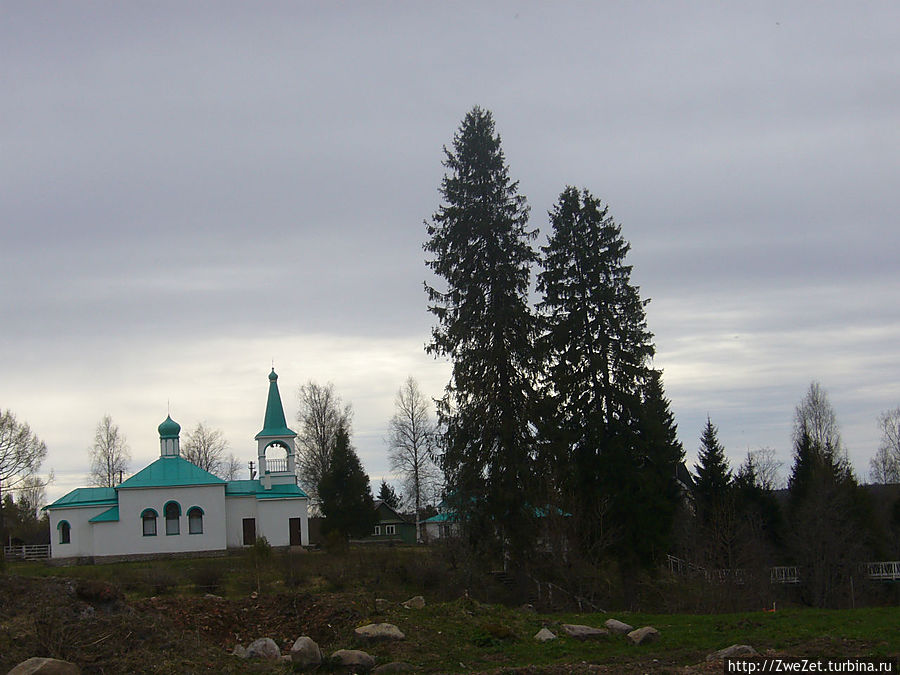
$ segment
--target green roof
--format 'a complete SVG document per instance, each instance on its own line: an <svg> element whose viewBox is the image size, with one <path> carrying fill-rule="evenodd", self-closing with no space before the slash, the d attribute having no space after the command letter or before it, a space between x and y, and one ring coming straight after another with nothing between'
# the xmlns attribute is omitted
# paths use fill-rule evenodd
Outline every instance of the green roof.
<svg viewBox="0 0 900 675"><path fill-rule="evenodd" d="M167 456L158 459L142 470L121 483L117 488L136 488L205 485L224 485L225 481L193 464L180 456Z"/></svg>
<svg viewBox="0 0 900 675"><path fill-rule="evenodd" d="M239 480L237 481L230 481L226 484L225 493L226 497L247 496L253 496L259 499L292 498L308 498L307 494L296 484L276 484L272 485L270 490L265 490L259 480Z"/></svg>
<svg viewBox="0 0 900 675"><path fill-rule="evenodd" d="M78 488L73 490L51 504L47 505L44 509L49 509L82 506L94 506L113 505L117 504L117 498L116 489L111 487L90 487L86 488Z"/></svg>
<svg viewBox="0 0 900 675"><path fill-rule="evenodd" d="M90 523L107 522L119 522L119 507L117 505L94 517L89 520Z"/></svg>
<svg viewBox="0 0 900 675"><path fill-rule="evenodd" d="M458 521L458 519L455 513L440 513L421 522L424 523L443 523L452 522L454 523Z"/></svg>
<svg viewBox="0 0 900 675"><path fill-rule="evenodd" d="M167 414L167 418L159 425L158 429L159 435L161 439L172 438L178 438L180 433L181 428L179 424L173 420Z"/></svg>
<svg viewBox="0 0 900 675"><path fill-rule="evenodd" d="M273 368L268 377L269 381L269 389L263 429L255 436L257 440L262 437L296 437L296 433L287 427L282 404L277 384L278 377Z"/></svg>

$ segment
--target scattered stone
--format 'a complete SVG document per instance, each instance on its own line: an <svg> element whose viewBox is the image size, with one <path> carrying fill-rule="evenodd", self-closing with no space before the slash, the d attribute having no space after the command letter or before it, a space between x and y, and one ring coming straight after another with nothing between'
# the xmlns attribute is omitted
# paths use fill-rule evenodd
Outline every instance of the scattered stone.
<svg viewBox="0 0 900 675"><path fill-rule="evenodd" d="M207 599L218 601L224 601L224 597L210 593L206 593L203 597Z"/></svg>
<svg viewBox="0 0 900 675"><path fill-rule="evenodd" d="M534 613L536 613L535 607L531 604L530 603L526 603L521 606L521 610L525 612Z"/></svg>
<svg viewBox="0 0 900 675"><path fill-rule="evenodd" d="M646 626L632 631L627 634L627 637L632 644L639 645L648 644L657 640L658 640L660 635L658 630L650 626Z"/></svg>
<svg viewBox="0 0 900 675"><path fill-rule="evenodd" d="M708 655L705 660L708 661L721 660L726 658L755 656L759 654L752 646L735 644Z"/></svg>
<svg viewBox="0 0 900 675"><path fill-rule="evenodd" d="M397 673L404 673L415 672L416 668L410 664L403 662L393 662L384 664L377 667L372 671L373 675L389 675Z"/></svg>
<svg viewBox="0 0 900 675"><path fill-rule="evenodd" d="M392 603L388 600L383 598L375 598L375 605L376 611L381 612L385 612L390 608Z"/></svg>
<svg viewBox="0 0 900 675"><path fill-rule="evenodd" d="M241 644L237 644L231 654L240 658L247 658L247 650Z"/></svg>
<svg viewBox="0 0 900 675"><path fill-rule="evenodd" d="M366 672L372 669L375 664L375 658L363 651L359 650L352 650L342 649L334 652L331 656L331 666L340 667L351 669L359 669Z"/></svg>
<svg viewBox="0 0 900 675"><path fill-rule="evenodd" d="M322 662L322 656L321 651L317 643L307 636L300 636L294 643L290 651L290 657L293 663L301 668L307 668L318 667Z"/></svg>
<svg viewBox="0 0 900 675"><path fill-rule="evenodd" d="M542 643L554 640L558 637L551 631L545 627L537 632L534 636L535 640Z"/></svg>
<svg viewBox="0 0 900 675"><path fill-rule="evenodd" d="M569 636L581 640L593 640L607 638L609 635L609 630L592 627L586 625L572 624L562 624L561 629Z"/></svg>
<svg viewBox="0 0 900 675"><path fill-rule="evenodd" d="M627 634L635 630L633 626L615 619L608 619L604 624L607 629L614 633L623 634Z"/></svg>
<svg viewBox="0 0 900 675"><path fill-rule="evenodd" d="M402 604L403 607L407 609L423 609L425 606L425 600L423 596L414 596Z"/></svg>
<svg viewBox="0 0 900 675"><path fill-rule="evenodd" d="M277 659L281 658L281 651L276 642L270 638L260 638L251 643L246 650L246 658Z"/></svg>
<svg viewBox="0 0 900 675"><path fill-rule="evenodd" d="M40 657L33 657L17 665L13 669L9 671L8 675L80 675L82 670L74 663L56 659Z"/></svg>
<svg viewBox="0 0 900 675"><path fill-rule="evenodd" d="M395 625L388 623L376 623L362 626L355 629L355 634L357 638L370 641L395 640L401 640L405 639L404 633Z"/></svg>

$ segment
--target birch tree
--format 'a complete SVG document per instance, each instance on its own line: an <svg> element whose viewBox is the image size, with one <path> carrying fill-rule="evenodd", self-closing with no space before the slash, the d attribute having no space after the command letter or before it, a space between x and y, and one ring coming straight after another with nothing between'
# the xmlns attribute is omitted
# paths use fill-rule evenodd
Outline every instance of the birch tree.
<svg viewBox="0 0 900 675"><path fill-rule="evenodd" d="M428 401L421 392L415 379L410 376L399 390L395 399L395 412L389 423L389 435L387 441L389 448L389 460L391 470L399 474L404 486L403 491L414 502L415 512L417 541L422 541L422 527L420 517L421 508L428 498L433 496L439 479L439 472L434 462L434 451L435 429L430 417Z"/></svg>
<svg viewBox="0 0 900 675"><path fill-rule="evenodd" d="M113 487L121 480L121 476L127 471L130 458L130 449L126 441L126 437L112 420L111 415L105 415L98 424L96 429L94 443L89 450L91 465L89 479L92 485L103 487Z"/></svg>

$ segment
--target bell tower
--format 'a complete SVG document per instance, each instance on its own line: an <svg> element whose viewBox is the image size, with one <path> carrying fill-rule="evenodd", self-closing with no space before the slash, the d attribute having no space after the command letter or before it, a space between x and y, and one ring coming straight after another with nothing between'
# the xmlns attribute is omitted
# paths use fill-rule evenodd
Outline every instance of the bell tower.
<svg viewBox="0 0 900 675"><path fill-rule="evenodd" d="M277 382L278 377L273 368L269 376L269 389L263 428L255 437L258 443L258 461L260 482L267 491L274 484L296 484L296 460L295 439L297 434L287 427ZM285 457L274 457L281 449L285 453Z"/></svg>

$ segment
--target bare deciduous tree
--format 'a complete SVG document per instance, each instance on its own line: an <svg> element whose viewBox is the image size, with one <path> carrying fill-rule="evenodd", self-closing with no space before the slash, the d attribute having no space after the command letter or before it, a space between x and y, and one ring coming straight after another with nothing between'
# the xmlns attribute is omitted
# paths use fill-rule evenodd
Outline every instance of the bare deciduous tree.
<svg viewBox="0 0 900 675"><path fill-rule="evenodd" d="M783 462L777 459L775 449L770 447L762 447L749 453L751 458L757 482L762 489L769 491L784 488L784 480L781 476L780 472Z"/></svg>
<svg viewBox="0 0 900 675"><path fill-rule="evenodd" d="M878 425L882 435L879 447L875 455L870 462L870 481L883 484L900 482L900 407L882 412L878 419Z"/></svg>
<svg viewBox="0 0 900 675"><path fill-rule="evenodd" d="M184 457L202 469L211 473L225 480L233 480L240 469L239 464L232 453L226 456L225 452L228 448L228 443L221 430L209 427L204 422L200 422L187 435L181 451Z"/></svg>
<svg viewBox="0 0 900 675"><path fill-rule="evenodd" d="M389 458L391 470L399 473L404 484L404 491L413 501L415 510L417 542L422 540L420 512L424 500L434 495L439 473L434 461L434 444L435 430L430 418L428 402L421 392L414 377L409 377L398 392L395 401L395 412L389 423L389 435L387 441L389 448Z"/></svg>
<svg viewBox="0 0 900 675"><path fill-rule="evenodd" d="M51 470L47 478L45 479L35 474L26 477L22 482L18 488L19 497L18 502L29 513L35 518L39 518L39 511L46 503L46 487L52 483L55 479L54 472Z"/></svg>
<svg viewBox="0 0 900 675"><path fill-rule="evenodd" d="M235 457L233 453L229 453L229 455L223 460L220 471L217 475L227 481L233 481L238 479L242 472L244 467L243 463Z"/></svg>
<svg viewBox="0 0 900 675"><path fill-rule="evenodd" d="M813 446L824 452L832 454L837 458L843 457L843 450L839 427L834 409L828 399L826 391L822 387L818 381L812 381L804 398L795 410L793 440L796 445L805 434Z"/></svg>
<svg viewBox="0 0 900 675"><path fill-rule="evenodd" d="M47 454L46 445L31 430L28 424L18 422L12 412L8 410L0 412L0 501L2 501L3 489L7 491L21 487L30 477L34 477ZM0 508L0 534L5 530L2 511Z"/></svg>
<svg viewBox="0 0 900 675"><path fill-rule="evenodd" d="M328 470L338 430L342 427L349 430L352 416L351 405L344 405L330 382L324 385L310 381L300 387L299 393L300 405L297 415L297 420L300 426L297 439L297 468L300 481L307 493L314 499L318 499L318 488L322 477Z"/></svg>
<svg viewBox="0 0 900 675"><path fill-rule="evenodd" d="M92 485L104 487L114 487L127 470L130 459L130 450L126 442L125 436L113 422L110 415L105 415L98 424L95 434L94 444L89 449L91 461L91 466L89 479Z"/></svg>

